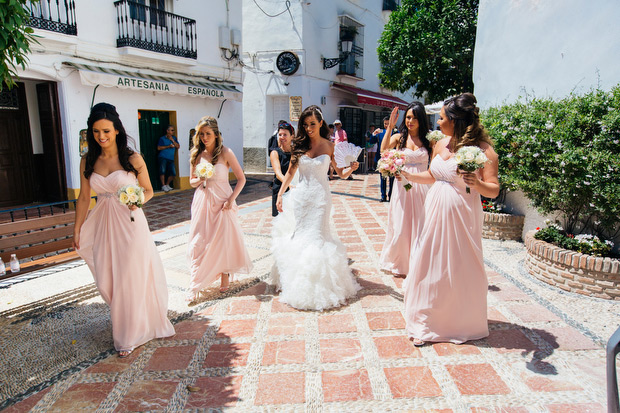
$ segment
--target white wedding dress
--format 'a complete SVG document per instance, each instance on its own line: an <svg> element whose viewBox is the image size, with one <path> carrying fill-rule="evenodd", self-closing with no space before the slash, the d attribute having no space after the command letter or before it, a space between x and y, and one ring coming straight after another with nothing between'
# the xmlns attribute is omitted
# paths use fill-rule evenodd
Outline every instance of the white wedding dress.
<svg viewBox="0 0 620 413"><path fill-rule="evenodd" d="M330 216L332 205L327 173L330 162L330 155L324 154L313 158L303 155L298 162L299 184L283 196L283 212L274 218L272 232L272 252L275 260L271 275L273 284L281 291L280 301L298 309L313 310L323 310L344 304L348 298L355 296L361 287L355 280L349 267L345 247L330 229Z"/></svg>

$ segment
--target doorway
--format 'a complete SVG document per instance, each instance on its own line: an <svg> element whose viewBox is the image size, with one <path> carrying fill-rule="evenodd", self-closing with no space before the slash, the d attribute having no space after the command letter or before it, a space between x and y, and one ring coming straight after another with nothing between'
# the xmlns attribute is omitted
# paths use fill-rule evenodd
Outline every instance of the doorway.
<svg viewBox="0 0 620 413"><path fill-rule="evenodd" d="M33 171L34 166L32 142L28 114L25 87L24 83L19 82L10 90L4 85L0 94L0 207L5 207L28 204L35 201L35 177Z"/></svg>
<svg viewBox="0 0 620 413"><path fill-rule="evenodd" d="M149 177L154 190L161 190L161 182L159 178L159 172L157 156L158 156L157 145L159 138L165 135L168 125L173 124L171 117L175 117L172 112L151 110L139 110L138 115L140 150L144 158L149 173ZM177 176L175 179L175 185L178 178L178 160L175 155L175 165L177 172Z"/></svg>

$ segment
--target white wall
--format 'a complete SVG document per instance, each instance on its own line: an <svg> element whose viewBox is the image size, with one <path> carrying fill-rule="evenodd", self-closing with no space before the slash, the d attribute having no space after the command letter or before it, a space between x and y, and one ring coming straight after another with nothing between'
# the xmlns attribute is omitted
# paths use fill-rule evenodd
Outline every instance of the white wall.
<svg viewBox="0 0 620 413"><path fill-rule="evenodd" d="M362 88L381 92L377 75L380 69L376 51L378 40L386 22L380 0L314 0L291 2L290 10L276 17L268 17L251 1L243 1L243 57L246 67L244 71L244 147L266 147L268 138L273 133L271 96L301 96L303 108L315 103L320 106L327 121L332 123L338 114L338 105L343 102L342 93L330 90L330 82L344 82ZM363 80L356 80L337 75L338 67L324 70L321 58L339 57L339 15L347 15L364 25ZM281 51L291 51L297 54L301 62L299 70L293 76L282 76L275 64L276 58ZM258 2L267 14L275 15L285 10L284 2L264 2ZM326 97L326 104L321 104L321 97Z"/></svg>
<svg viewBox="0 0 620 413"><path fill-rule="evenodd" d="M475 94L481 107L497 106L514 101L526 93L536 97L562 98L572 91L585 92L599 85L606 90L620 82L620 24L620 0L480 0L477 34L474 61L474 74Z"/></svg>

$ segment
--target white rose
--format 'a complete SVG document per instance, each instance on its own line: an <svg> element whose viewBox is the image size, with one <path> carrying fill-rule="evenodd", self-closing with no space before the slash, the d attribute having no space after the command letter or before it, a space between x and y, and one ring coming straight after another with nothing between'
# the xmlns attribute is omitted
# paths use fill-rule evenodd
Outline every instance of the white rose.
<svg viewBox="0 0 620 413"><path fill-rule="evenodd" d="M484 153L482 152L480 152L475 158L475 162L479 165L484 165L488 160L488 159Z"/></svg>
<svg viewBox="0 0 620 413"><path fill-rule="evenodd" d="M137 203L139 199L139 196L134 192L135 193L128 194L128 200L133 204Z"/></svg>
<svg viewBox="0 0 620 413"><path fill-rule="evenodd" d="M139 199L140 203L143 204L144 204L145 200L145 195L143 190L140 194Z"/></svg>
<svg viewBox="0 0 620 413"><path fill-rule="evenodd" d="M213 174L214 176L214 172L211 168L210 170L206 172L206 176L208 179L212 178Z"/></svg>
<svg viewBox="0 0 620 413"><path fill-rule="evenodd" d="M475 157L475 153L474 155L473 151L467 150L463 155L463 160L466 162L470 162L474 161Z"/></svg>
<svg viewBox="0 0 620 413"><path fill-rule="evenodd" d="M136 190L135 187L131 186L127 186L125 189L125 191L128 195L135 194Z"/></svg>
<svg viewBox="0 0 620 413"><path fill-rule="evenodd" d="M122 204L126 205L129 201L129 197L128 196L125 192L121 192L119 196L119 200Z"/></svg>

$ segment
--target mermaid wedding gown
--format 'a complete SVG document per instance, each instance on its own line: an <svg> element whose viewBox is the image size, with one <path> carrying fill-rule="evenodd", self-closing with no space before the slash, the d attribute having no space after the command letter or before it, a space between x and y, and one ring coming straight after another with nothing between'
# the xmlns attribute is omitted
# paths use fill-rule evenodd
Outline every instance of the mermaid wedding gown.
<svg viewBox="0 0 620 413"><path fill-rule="evenodd" d="M272 251L275 261L272 271L272 282L281 292L280 301L298 309L313 310L323 310L342 305L361 288L355 280L349 267L345 247L331 231L330 218L332 204L327 173L330 162L330 155L324 154L313 158L303 155L299 160L299 184L283 197L283 212L274 218L272 232Z"/></svg>

